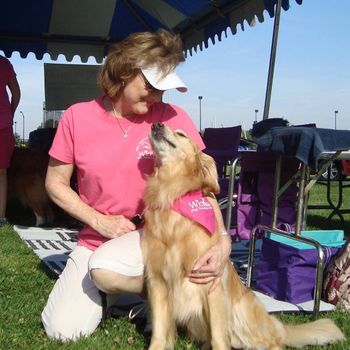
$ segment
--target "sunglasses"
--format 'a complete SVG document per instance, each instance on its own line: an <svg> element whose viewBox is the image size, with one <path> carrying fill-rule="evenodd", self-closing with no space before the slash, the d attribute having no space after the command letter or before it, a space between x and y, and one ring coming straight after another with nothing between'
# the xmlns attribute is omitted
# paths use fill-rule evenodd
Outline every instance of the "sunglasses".
<svg viewBox="0 0 350 350"><path fill-rule="evenodd" d="M144 83L144 88L150 92L153 93L162 93L165 91L157 89L156 89L147 79L141 71L140 75Z"/></svg>

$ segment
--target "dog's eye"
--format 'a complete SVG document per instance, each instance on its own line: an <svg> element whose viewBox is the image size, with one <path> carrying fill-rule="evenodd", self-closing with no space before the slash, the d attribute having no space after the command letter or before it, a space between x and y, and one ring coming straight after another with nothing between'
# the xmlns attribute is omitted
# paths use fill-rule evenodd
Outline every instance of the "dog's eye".
<svg viewBox="0 0 350 350"><path fill-rule="evenodd" d="M187 138L185 137L187 137L184 133L177 131L176 130L176 134L179 136Z"/></svg>

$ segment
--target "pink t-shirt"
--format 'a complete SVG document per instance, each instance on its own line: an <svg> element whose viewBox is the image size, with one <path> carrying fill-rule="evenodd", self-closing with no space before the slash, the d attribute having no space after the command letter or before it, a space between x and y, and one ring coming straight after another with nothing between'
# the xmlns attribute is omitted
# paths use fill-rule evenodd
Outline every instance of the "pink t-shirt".
<svg viewBox="0 0 350 350"><path fill-rule="evenodd" d="M211 234L215 233L216 227L216 219L214 210L212 206L209 202L203 195L201 191L197 191L195 192L190 192L175 201L172 206L172 210L173 210L190 219L200 224Z"/></svg>
<svg viewBox="0 0 350 350"><path fill-rule="evenodd" d="M161 122L173 129L181 129L203 149L204 145L196 127L186 113L178 107L160 102L153 104L147 114L119 120L121 127L116 119L104 110L102 98L88 102L75 104L65 111L60 121L54 141L49 153L54 158L63 162L76 165L78 186L81 199L90 206L103 214L121 214L128 218L142 213L144 209L143 196L147 176L152 173L154 164L154 157L148 138L152 123ZM78 243L93 250L107 240L87 225L80 231ZM122 130L127 131L128 137L124 139Z"/></svg>
<svg viewBox="0 0 350 350"><path fill-rule="evenodd" d="M10 79L16 76L15 72L11 63L4 57L0 56L0 129L11 127L13 123L13 115L9 98L7 91L7 85Z"/></svg>

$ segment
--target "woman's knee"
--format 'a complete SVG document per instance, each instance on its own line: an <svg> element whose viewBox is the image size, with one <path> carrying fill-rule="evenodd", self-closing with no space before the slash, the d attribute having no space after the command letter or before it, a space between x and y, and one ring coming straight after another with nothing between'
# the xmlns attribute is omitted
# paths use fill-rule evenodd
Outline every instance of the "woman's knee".
<svg viewBox="0 0 350 350"><path fill-rule="evenodd" d="M70 331L65 328L67 328L61 320L57 319L54 317L46 318L44 314L42 314L42 316L41 320L46 334L48 338L55 340L67 341L71 340L75 340L75 331L71 329Z"/></svg>
<svg viewBox="0 0 350 350"><path fill-rule="evenodd" d="M48 310L50 309L47 305L41 314L41 320L47 336L51 339L65 341L75 341L83 336L87 336L94 332L100 323L102 316L102 308L97 306L97 308L90 317L82 316L85 313L81 311L80 315L74 315L69 309L55 310Z"/></svg>
<svg viewBox="0 0 350 350"><path fill-rule="evenodd" d="M74 341L78 340L81 336L86 336L92 333L97 327L89 330L81 328L76 324L71 324L69 317L63 318L58 315L50 315L48 318L45 314L45 309L42 315L41 320L46 334L48 338L55 340L66 341Z"/></svg>

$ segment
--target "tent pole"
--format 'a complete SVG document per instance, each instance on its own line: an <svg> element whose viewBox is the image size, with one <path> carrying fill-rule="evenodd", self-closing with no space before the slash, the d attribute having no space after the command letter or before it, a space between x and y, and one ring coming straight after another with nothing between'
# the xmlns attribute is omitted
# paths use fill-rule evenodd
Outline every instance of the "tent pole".
<svg viewBox="0 0 350 350"><path fill-rule="evenodd" d="M268 119L269 115L270 103L271 99L271 95L273 80L275 62L277 46L279 27L280 18L281 12L282 0L277 0L276 7L276 11L274 20L274 24L272 41L270 57L268 76L267 84L266 88L265 101L263 115L263 120Z"/></svg>

